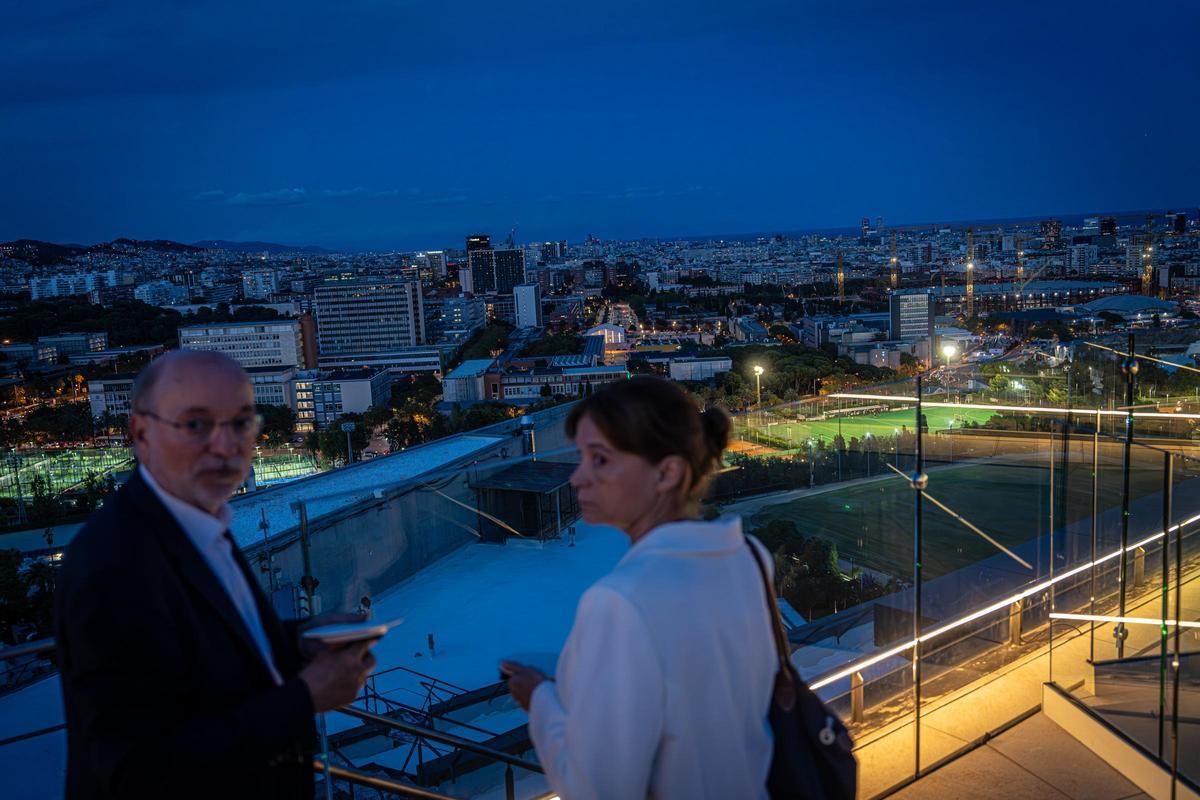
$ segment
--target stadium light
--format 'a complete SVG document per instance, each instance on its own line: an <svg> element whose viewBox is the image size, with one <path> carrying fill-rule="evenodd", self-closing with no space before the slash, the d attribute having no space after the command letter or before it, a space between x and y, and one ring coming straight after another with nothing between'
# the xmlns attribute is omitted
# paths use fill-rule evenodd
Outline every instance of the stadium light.
<svg viewBox="0 0 1200 800"><path fill-rule="evenodd" d="M947 343L942 348L942 353L945 359L948 366L958 354L958 348L952 343Z"/></svg>
<svg viewBox="0 0 1200 800"><path fill-rule="evenodd" d="M760 365L755 365L753 369L756 379L756 405L761 406L761 377L764 372L764 368Z"/></svg>

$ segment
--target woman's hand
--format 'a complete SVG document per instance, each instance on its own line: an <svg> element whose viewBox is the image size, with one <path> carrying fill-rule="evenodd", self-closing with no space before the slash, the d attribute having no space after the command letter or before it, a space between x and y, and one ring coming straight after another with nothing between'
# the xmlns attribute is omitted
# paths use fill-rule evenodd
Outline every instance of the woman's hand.
<svg viewBox="0 0 1200 800"><path fill-rule="evenodd" d="M528 711L532 694L536 687L548 679L545 674L534 668L514 662L504 661L500 663L501 672L508 677L508 686L515 701L523 710Z"/></svg>

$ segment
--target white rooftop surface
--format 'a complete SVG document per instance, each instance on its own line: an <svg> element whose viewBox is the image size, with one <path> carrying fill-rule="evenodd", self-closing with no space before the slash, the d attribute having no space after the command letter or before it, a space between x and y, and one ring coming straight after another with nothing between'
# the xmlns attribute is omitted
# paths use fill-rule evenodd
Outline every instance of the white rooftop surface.
<svg viewBox="0 0 1200 800"><path fill-rule="evenodd" d="M413 448L345 468L308 477L236 497L230 502L235 513L230 531L241 548L249 547L261 541L263 534L259 527L264 510L271 536L298 524L298 516L291 506L296 501L305 500L310 520L352 505L370 496L375 489L390 487L502 442L504 437L465 434Z"/></svg>
<svg viewBox="0 0 1200 800"><path fill-rule="evenodd" d="M613 568L628 547L628 539L615 529L577 524L576 547L570 547L566 537L544 543L512 541L507 545L471 544L442 559L373 600L373 615L382 620L401 618L405 621L376 645L377 674L393 667L407 667L471 691L499 681L498 662L512 657L551 672L573 622L576 606L584 590ZM377 691L400 702L420 706L425 695L418 676L397 671L377 678ZM344 718L328 721L331 732L358 723ZM487 728L499 733L510 720L496 720ZM429 657L427 635L434 635L435 655Z"/></svg>

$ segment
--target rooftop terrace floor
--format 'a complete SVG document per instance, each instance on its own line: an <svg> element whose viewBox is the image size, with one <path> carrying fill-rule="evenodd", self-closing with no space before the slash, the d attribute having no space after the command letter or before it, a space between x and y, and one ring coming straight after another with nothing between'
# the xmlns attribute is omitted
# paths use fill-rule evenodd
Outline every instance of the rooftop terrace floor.
<svg viewBox="0 0 1200 800"><path fill-rule="evenodd" d="M1136 800L1149 797L1136 786L1042 713L1037 713L982 745L891 795L892 800L943 800L956 797L970 797L976 800L1034 798L1041 800Z"/></svg>

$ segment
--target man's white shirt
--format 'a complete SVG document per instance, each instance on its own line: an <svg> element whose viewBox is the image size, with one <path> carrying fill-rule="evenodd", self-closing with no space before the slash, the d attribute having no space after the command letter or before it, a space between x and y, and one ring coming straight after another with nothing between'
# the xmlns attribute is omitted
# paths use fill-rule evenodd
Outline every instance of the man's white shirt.
<svg viewBox="0 0 1200 800"><path fill-rule="evenodd" d="M274 664L270 644L264 631L252 591L232 552L233 543L224 535L234 514L228 504L223 504L216 517L177 498L162 489L144 465L139 465L139 472L147 484L172 515L210 567L241 617L277 685L282 685L283 681Z"/></svg>

